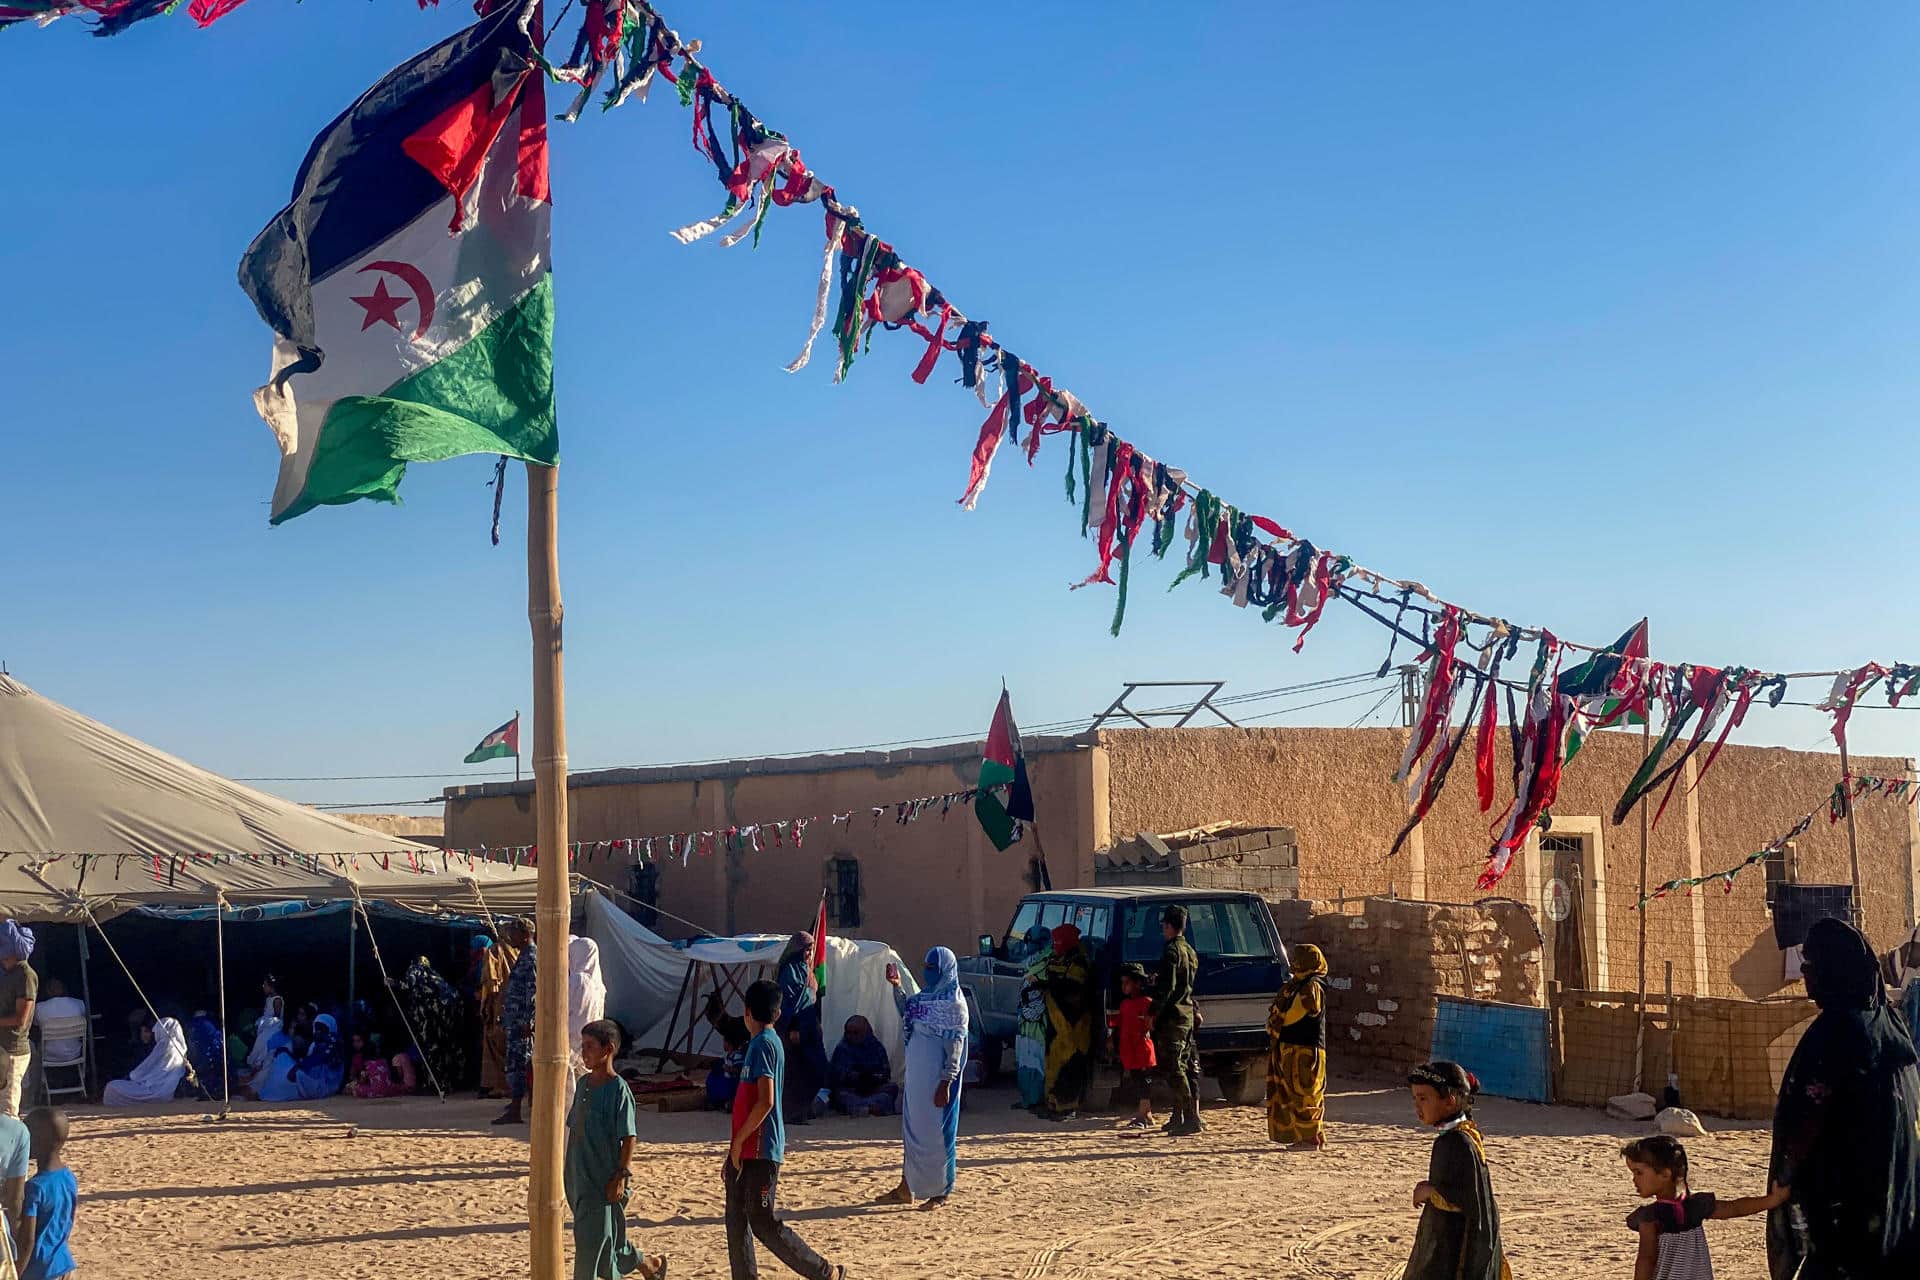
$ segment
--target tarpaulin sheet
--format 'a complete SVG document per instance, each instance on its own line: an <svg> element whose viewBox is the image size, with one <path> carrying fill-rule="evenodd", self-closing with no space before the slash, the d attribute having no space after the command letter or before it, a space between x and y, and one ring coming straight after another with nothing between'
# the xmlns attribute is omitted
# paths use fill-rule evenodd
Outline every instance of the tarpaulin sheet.
<svg viewBox="0 0 1920 1280"><path fill-rule="evenodd" d="M599 945L603 980L607 988L607 1013L627 1027L640 1047L661 1048L672 1022L676 1045L682 1042L688 1019L687 998L681 993L690 963L696 961L734 971L742 988L755 977L772 977L788 936L761 934L671 942L652 932L591 890L582 894L585 933ZM917 993L916 973L885 943L828 936L827 993L823 1011L823 1035L829 1055L840 1040L845 1021L856 1013L866 1016L892 1058L896 1081L904 1066L901 1025L885 966L897 965L904 991ZM725 1050L702 1014L710 982L703 983L699 1003L694 1010L693 1052L718 1055ZM729 1012L741 1013L739 998L728 992ZM680 998L678 1020L673 1019L676 997Z"/></svg>

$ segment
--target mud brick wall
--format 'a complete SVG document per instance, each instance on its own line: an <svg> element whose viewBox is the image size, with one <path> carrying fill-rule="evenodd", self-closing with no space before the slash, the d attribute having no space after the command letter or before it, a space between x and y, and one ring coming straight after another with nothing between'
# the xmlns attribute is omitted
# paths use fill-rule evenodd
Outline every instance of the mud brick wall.
<svg viewBox="0 0 1920 1280"><path fill-rule="evenodd" d="M1330 981L1328 1029L1330 1070L1345 1074L1400 1073L1429 1057L1439 995L1535 1005L1541 1004L1541 947L1530 915L1515 903L1463 906L1381 898L1341 905L1307 900L1269 902L1271 912L1286 944L1311 943L1327 954Z"/></svg>

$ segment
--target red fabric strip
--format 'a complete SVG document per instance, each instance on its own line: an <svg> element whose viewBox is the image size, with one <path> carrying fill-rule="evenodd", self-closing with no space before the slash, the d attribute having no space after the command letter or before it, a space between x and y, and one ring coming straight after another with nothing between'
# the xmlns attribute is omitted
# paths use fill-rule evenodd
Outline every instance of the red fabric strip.
<svg viewBox="0 0 1920 1280"><path fill-rule="evenodd" d="M1250 517L1254 525L1276 538L1288 541L1294 541L1294 535L1289 531L1267 517L1255 515Z"/></svg>
<svg viewBox="0 0 1920 1280"><path fill-rule="evenodd" d="M193 0L188 9L189 15L201 29L209 26L242 5L246 0Z"/></svg>
<svg viewBox="0 0 1920 1280"><path fill-rule="evenodd" d="M918 384L924 384L930 376L945 348L944 335L952 313L951 305L942 307L937 328L932 335L927 349L913 371L911 377Z"/></svg>
<svg viewBox="0 0 1920 1280"><path fill-rule="evenodd" d="M1115 553L1115 537L1119 530L1121 517L1119 502L1121 489L1130 477L1134 446L1128 442L1115 438L1110 481L1108 485L1105 514L1098 534L1097 547L1100 563L1096 571L1079 585L1088 585L1095 582L1112 583L1110 569Z"/></svg>
<svg viewBox="0 0 1920 1280"><path fill-rule="evenodd" d="M1334 556L1329 552L1322 552L1317 556L1310 573L1310 579L1317 587L1318 599L1304 615L1299 613L1297 606L1299 591L1297 586L1290 587L1287 625L1300 627L1293 649L1295 653L1301 652L1307 635L1321 618L1331 591L1330 572Z"/></svg>
<svg viewBox="0 0 1920 1280"><path fill-rule="evenodd" d="M1485 813L1491 808L1495 792L1495 752L1498 714L1496 700L1497 682L1489 678L1486 685L1485 696L1476 741L1476 777L1480 812Z"/></svg>

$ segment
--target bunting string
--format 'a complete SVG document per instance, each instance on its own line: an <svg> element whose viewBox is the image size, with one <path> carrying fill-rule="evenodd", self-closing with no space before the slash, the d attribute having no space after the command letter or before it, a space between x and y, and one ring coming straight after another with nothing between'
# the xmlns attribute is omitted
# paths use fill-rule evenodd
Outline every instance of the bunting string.
<svg viewBox="0 0 1920 1280"><path fill-rule="evenodd" d="M1758 699L1778 707L1793 680L1832 681L1820 703L1840 744L1860 699L1882 685L1891 707L1920 690L1920 665L1869 661L1844 670L1773 673L1743 666L1656 661L1648 654L1644 622L1608 647L1581 644L1443 599L1420 581L1381 574L1229 499L1122 435L1054 377L1011 349L863 222L860 211L806 163L795 139L760 120L700 57L701 41L683 39L650 0L585 0L566 61L542 60L547 75L580 91L561 121L576 122L595 87L606 84L601 110L648 99L649 85L668 80L691 117L690 143L723 188L718 210L670 232L683 245L716 238L722 248L760 242L771 210L812 204L823 214L824 242L810 325L791 372L806 368L820 333L832 332L836 383L846 379L879 330L910 333L922 346L910 376L924 384L945 360L988 413L971 441L959 505L975 508L1004 445L1035 466L1047 436L1064 436L1066 497L1093 548L1092 571L1076 585L1114 587L1113 635L1124 622L1140 533L1156 560L1177 553L1181 565L1168 588L1214 577L1219 595L1292 632L1296 652L1336 599L1389 629L1388 662L1401 639L1418 646L1431 685L1414 749L1398 771L1414 822L1435 802L1467 735L1449 726L1460 701L1479 711L1473 753L1482 810L1491 813L1499 708L1489 654L1510 662L1529 644L1536 650L1530 677L1509 687L1507 718L1513 765L1509 803L1491 820L1482 888L1496 886L1529 832L1548 822L1565 768L1591 731L1664 713L1664 726L1614 807L1615 825L1657 791L1656 825L1692 762L1695 788ZM171 9L178 0L0 0L0 24L90 13L101 35ZM234 9L240 0L194 0L190 11L204 26ZM729 832L679 833L683 861L689 838L738 840ZM509 0L477 0L482 15Z"/></svg>

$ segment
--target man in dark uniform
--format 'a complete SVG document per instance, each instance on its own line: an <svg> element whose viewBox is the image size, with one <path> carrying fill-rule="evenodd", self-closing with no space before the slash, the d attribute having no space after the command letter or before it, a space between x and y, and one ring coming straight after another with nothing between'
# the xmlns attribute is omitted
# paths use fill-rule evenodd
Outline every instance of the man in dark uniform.
<svg viewBox="0 0 1920 1280"><path fill-rule="evenodd" d="M1162 1132L1170 1136L1187 1136L1203 1131L1194 1083L1198 1074L1197 1054L1193 1040L1196 1015L1193 990L1198 966L1198 955L1184 937L1189 914L1184 906L1172 905L1163 912L1162 929L1165 945L1155 977L1151 1005L1156 1061L1174 1101L1172 1114Z"/></svg>

